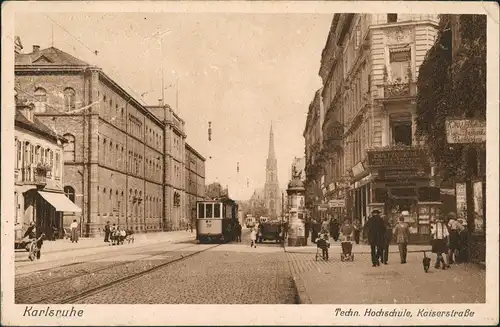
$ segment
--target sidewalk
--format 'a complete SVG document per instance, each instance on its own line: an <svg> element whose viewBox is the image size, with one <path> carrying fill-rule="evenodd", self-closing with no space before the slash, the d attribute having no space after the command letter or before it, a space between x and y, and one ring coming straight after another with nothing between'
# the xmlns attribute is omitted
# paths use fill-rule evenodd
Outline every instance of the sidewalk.
<svg viewBox="0 0 500 327"><path fill-rule="evenodd" d="M329 262L315 260L315 255L307 252L303 253L286 253L301 304L407 304L436 303L485 303L485 281L486 271L474 264L453 265L449 270L438 270L434 268L435 255L431 254L432 262L429 272L425 273L422 266L422 253L408 253L407 264L400 264L399 254L393 254L394 248L390 251L389 264L376 267L372 267L370 254L355 252L355 260L351 262L340 262L340 247L331 246Z"/></svg>
<svg viewBox="0 0 500 327"><path fill-rule="evenodd" d="M68 239L61 239L54 241L44 241L42 249L44 254L50 253L71 251L88 249L92 248L109 247L109 243L104 242L104 235L92 238L79 238L78 243L73 243ZM193 233L182 231L161 232L145 233L140 233L134 234L135 242L144 243L170 242L171 243L186 241L195 238L196 232L194 229ZM17 250L24 253L24 250Z"/></svg>
<svg viewBox="0 0 500 327"><path fill-rule="evenodd" d="M315 254L317 250L317 247L315 243L311 243L309 242L307 246L297 247L289 247L285 243L285 252L290 253L303 253ZM353 252L356 254L371 254L371 249L369 244L353 244ZM408 245L408 253L417 252L421 252L426 251L429 255L431 251L431 245ZM330 249L330 253L338 252L340 256L341 249L341 242L331 242ZM389 253L398 253L398 245L391 245L389 248Z"/></svg>

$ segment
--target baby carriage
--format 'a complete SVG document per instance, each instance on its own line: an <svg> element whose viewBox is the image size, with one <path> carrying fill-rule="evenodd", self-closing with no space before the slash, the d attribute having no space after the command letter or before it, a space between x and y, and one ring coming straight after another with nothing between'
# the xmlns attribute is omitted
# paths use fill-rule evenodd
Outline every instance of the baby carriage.
<svg viewBox="0 0 500 327"><path fill-rule="evenodd" d="M323 258L323 260L327 261L328 259L328 248L330 248L330 244L328 240L328 234L323 234L318 237L316 241L317 249L315 258L317 262L318 258ZM321 254L320 252L321 249Z"/></svg>
<svg viewBox="0 0 500 327"><path fill-rule="evenodd" d="M352 236L345 236L341 243L342 250L341 255L341 261L354 261L354 255L352 252L353 245Z"/></svg>

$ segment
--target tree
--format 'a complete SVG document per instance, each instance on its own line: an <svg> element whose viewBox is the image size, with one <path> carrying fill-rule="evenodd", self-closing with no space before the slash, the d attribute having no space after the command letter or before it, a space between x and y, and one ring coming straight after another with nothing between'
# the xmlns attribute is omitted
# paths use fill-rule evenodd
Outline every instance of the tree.
<svg viewBox="0 0 500 327"><path fill-rule="evenodd" d="M458 117L486 119L486 15L440 15L440 32L434 45L428 52L424 61L420 67L417 83L418 92L416 108L417 118L417 136L425 139L431 156L436 164L440 175L444 180L465 179L470 168L470 152L483 152L482 145L454 144L447 144L445 120L450 117ZM451 26L456 23L460 26L458 31L459 35L453 35ZM460 40L460 49L453 49L453 39Z"/></svg>
<svg viewBox="0 0 500 327"><path fill-rule="evenodd" d="M209 184L206 188L205 197L209 199L219 198L220 197L224 194L221 184L216 182Z"/></svg>

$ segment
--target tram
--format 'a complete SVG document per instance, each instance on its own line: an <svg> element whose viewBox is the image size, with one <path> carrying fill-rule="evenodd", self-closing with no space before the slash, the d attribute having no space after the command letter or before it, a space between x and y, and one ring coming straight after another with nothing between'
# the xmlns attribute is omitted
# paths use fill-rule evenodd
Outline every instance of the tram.
<svg viewBox="0 0 500 327"><path fill-rule="evenodd" d="M217 242L230 242L234 240L235 236L235 228L238 222L238 206L235 201L229 198L222 198L220 199L200 201L196 202L197 208L197 229L196 227L197 238L200 243Z"/></svg>

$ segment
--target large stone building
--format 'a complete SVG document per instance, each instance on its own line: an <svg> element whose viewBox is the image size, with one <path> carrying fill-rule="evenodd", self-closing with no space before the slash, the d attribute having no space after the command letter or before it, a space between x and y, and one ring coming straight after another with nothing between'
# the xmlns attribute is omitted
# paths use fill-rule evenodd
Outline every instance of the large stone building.
<svg viewBox="0 0 500 327"><path fill-rule="evenodd" d="M53 127L69 141L64 152L64 187L70 187L75 190L75 203L82 208L82 214L86 235L94 235L108 221L141 232L178 229L185 218L185 142L184 123L167 104L148 108L139 102L99 68L88 64L54 47L41 50L37 45L31 53L16 53L15 70L16 90L34 100L37 119Z"/></svg>
<svg viewBox="0 0 500 327"><path fill-rule="evenodd" d="M185 182L186 204L185 206L186 210L186 217L195 227L196 211L196 201L200 201L204 200L205 192L205 158L187 143L185 143L185 163L186 171Z"/></svg>
<svg viewBox="0 0 500 327"><path fill-rule="evenodd" d="M281 197L278 179L277 159L276 158L274 144L274 136L272 127L271 125L270 131L268 157L266 161L266 180L264 188L264 204L268 211L269 217L272 219L276 219L281 213Z"/></svg>
<svg viewBox="0 0 500 327"><path fill-rule="evenodd" d="M67 141L41 122L34 114L35 104L22 96L17 96L16 101L15 126L15 166L14 175L15 179L14 196L14 222L16 226L16 238L22 238L22 234L31 222L35 222L37 234L45 233L49 240L63 237L63 228L69 226L70 221L64 221L63 212L81 212L80 208L74 204L74 190L64 187L63 160L63 146Z"/></svg>
<svg viewBox="0 0 500 327"><path fill-rule="evenodd" d="M320 75L323 81L322 99L325 115L323 126L323 148L319 154L321 165L324 169L325 202L334 199L345 199L347 212L350 217L364 220L373 208L392 218L401 211L409 211L409 221L412 234L428 235L429 218L434 211L434 192L431 164L425 155L424 146L415 136L415 118L416 76L427 52L432 45L437 34L438 15L422 14L335 14L321 60Z"/></svg>

